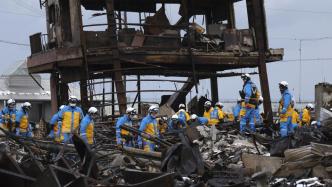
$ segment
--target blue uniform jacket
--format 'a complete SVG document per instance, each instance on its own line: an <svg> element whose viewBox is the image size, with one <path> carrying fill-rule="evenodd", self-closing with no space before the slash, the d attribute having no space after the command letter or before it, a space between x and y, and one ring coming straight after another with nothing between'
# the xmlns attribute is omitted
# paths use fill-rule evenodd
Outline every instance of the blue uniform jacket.
<svg viewBox="0 0 332 187"><path fill-rule="evenodd" d="M249 103L250 99L252 95L252 84L253 84L250 80L246 82L243 89L245 96L245 103Z"/></svg>
<svg viewBox="0 0 332 187"><path fill-rule="evenodd" d="M207 125L208 123L208 119L204 117L198 117L198 122L202 125Z"/></svg>
<svg viewBox="0 0 332 187"><path fill-rule="evenodd" d="M11 110L7 107L6 107L1 111L0 118L0 123L5 123L5 119L2 119L2 116L7 115L9 115L10 116L10 120L11 120L11 116L13 115L16 115L17 111L16 109ZM15 121L11 121L13 125L15 122Z"/></svg>
<svg viewBox="0 0 332 187"><path fill-rule="evenodd" d="M292 97L289 91L287 90L289 89L286 89L283 94L282 96L283 102L283 107L280 113L283 114L285 114L286 113L288 108L291 103L292 99Z"/></svg>
<svg viewBox="0 0 332 187"><path fill-rule="evenodd" d="M159 134L157 124L157 120L150 115L149 115L144 118L143 119L140 125L140 126L139 130L146 133L151 134L155 136L158 136L159 138ZM140 136L138 136L138 144L141 145L142 145L143 141L142 143L142 137Z"/></svg>
<svg viewBox="0 0 332 187"><path fill-rule="evenodd" d="M118 119L116 123L116 136L117 144L121 144L121 127L124 123L125 124L129 126L132 126L132 120L127 116L129 115L125 115L119 118Z"/></svg>

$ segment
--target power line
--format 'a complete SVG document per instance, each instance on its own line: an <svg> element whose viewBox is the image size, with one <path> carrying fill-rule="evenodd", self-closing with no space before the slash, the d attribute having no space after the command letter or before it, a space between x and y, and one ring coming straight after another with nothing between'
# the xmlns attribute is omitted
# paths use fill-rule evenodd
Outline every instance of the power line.
<svg viewBox="0 0 332 187"><path fill-rule="evenodd" d="M14 45L23 46L30 47L30 45L28 44L21 43L9 41L4 40L0 40L0 43L2 43Z"/></svg>
<svg viewBox="0 0 332 187"><path fill-rule="evenodd" d="M321 40L332 39L332 36L325 36L325 37L309 38L299 38L283 37L271 37L269 38L280 39L288 40L301 41L316 41Z"/></svg>
<svg viewBox="0 0 332 187"><path fill-rule="evenodd" d="M266 8L266 9L274 11L278 11L292 13L302 13L317 14L331 14L332 16L332 12L328 11L316 11L308 10L292 9L288 9L272 8Z"/></svg>
<svg viewBox="0 0 332 187"><path fill-rule="evenodd" d="M317 61L327 61L332 60L332 57L328 57L326 58L316 58L302 59L293 59L281 60L284 62L295 62L304 61L308 62Z"/></svg>

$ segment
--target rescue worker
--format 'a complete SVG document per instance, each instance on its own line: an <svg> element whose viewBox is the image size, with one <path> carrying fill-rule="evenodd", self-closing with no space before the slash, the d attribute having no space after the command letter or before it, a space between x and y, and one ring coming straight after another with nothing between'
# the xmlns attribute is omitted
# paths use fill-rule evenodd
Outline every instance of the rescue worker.
<svg viewBox="0 0 332 187"><path fill-rule="evenodd" d="M189 125L191 126L206 125L208 124L208 119L204 117L198 117L196 114L192 114L190 117Z"/></svg>
<svg viewBox="0 0 332 187"><path fill-rule="evenodd" d="M168 126L168 118L164 116L164 117L157 118L157 121L159 133L160 137L161 137L167 132Z"/></svg>
<svg viewBox="0 0 332 187"><path fill-rule="evenodd" d="M295 129L299 127L299 114L297 109L295 109L295 102L294 97L291 102L292 112L291 119L292 117L291 122L291 129L290 129L293 133Z"/></svg>
<svg viewBox="0 0 332 187"><path fill-rule="evenodd" d="M160 107L152 105L148 110L148 114L141 122L139 130L148 134L151 135L159 137L159 135L156 118L159 112L159 108ZM138 136L138 143L139 147L144 149L144 151L151 152L153 152L155 149L155 144L151 141L145 138L143 138L140 136Z"/></svg>
<svg viewBox="0 0 332 187"><path fill-rule="evenodd" d="M224 114L222 110L223 105L219 102L218 102L210 113L210 116L209 125L218 125L224 121Z"/></svg>
<svg viewBox="0 0 332 187"><path fill-rule="evenodd" d="M32 129L30 124L29 123L29 112L31 108L31 104L28 102L24 102L20 110L18 112L17 110L15 122L16 124L16 134L17 136L32 137Z"/></svg>
<svg viewBox="0 0 332 187"><path fill-rule="evenodd" d="M240 113L242 106L242 100L243 99L239 98L237 99L237 103L233 109L234 121L235 122L239 120L240 118Z"/></svg>
<svg viewBox="0 0 332 187"><path fill-rule="evenodd" d="M293 109L292 116L292 129L294 130L299 127L299 113L297 109Z"/></svg>
<svg viewBox="0 0 332 187"><path fill-rule="evenodd" d="M315 110L314 109L314 108L313 104L309 103L310 104L307 104L305 108L302 110L301 117L301 126L305 126L309 127L311 123L311 111Z"/></svg>
<svg viewBox="0 0 332 187"><path fill-rule="evenodd" d="M50 121L50 124L51 130L48 136L49 138L53 139L58 142L62 141L63 140L63 136L59 138L56 138L56 134L57 134L59 129L58 124L59 113L65 106L66 105L62 105L59 107L59 111L55 114L52 117Z"/></svg>
<svg viewBox="0 0 332 187"><path fill-rule="evenodd" d="M80 124L80 135L81 137L87 144L92 145L94 142L94 120L97 118L98 112L97 108L93 107L90 107L88 110L88 112L82 120Z"/></svg>
<svg viewBox="0 0 332 187"><path fill-rule="evenodd" d="M1 126L2 128L11 132L13 132L15 129L15 118L17 110L16 109L16 103L14 99L11 99L7 100L7 105L1 112L1 121L0 119Z"/></svg>
<svg viewBox="0 0 332 187"><path fill-rule="evenodd" d="M223 110L224 106L223 103L219 102L218 101L215 105L215 108L216 106L218 110L221 111L223 118L225 118L226 114Z"/></svg>
<svg viewBox="0 0 332 187"><path fill-rule="evenodd" d="M168 126L168 132L176 131L180 130L186 126L183 126L180 120L183 120L181 119L180 119L178 115L174 114L169 121Z"/></svg>
<svg viewBox="0 0 332 187"><path fill-rule="evenodd" d="M210 101L206 101L204 104L204 112L203 117L207 118L209 121L210 117L210 114L213 110L212 103Z"/></svg>
<svg viewBox="0 0 332 187"><path fill-rule="evenodd" d="M132 134L128 131L123 129L121 129L121 126L125 124L126 125L132 127L133 125L132 121L137 114L137 110L131 107L128 107L125 114L117 120L116 125L116 136L117 144L129 147L133 147L134 146L133 142L133 138Z"/></svg>
<svg viewBox="0 0 332 187"><path fill-rule="evenodd" d="M288 89L288 83L285 81L281 81L279 84L279 88L282 96L279 102L279 110L278 108L280 127L280 133L281 137L289 136L288 135L292 132L290 130L292 126L291 122L292 118L292 114L293 110L291 105L292 97L292 96Z"/></svg>
<svg viewBox="0 0 332 187"><path fill-rule="evenodd" d="M70 137L72 133L77 133L79 128L80 122L84 116L81 108L77 106L78 100L76 96L70 96L68 101L68 105L63 108L59 113L58 122L59 129L57 133L57 138L60 138L60 134L64 136L64 140L62 141L66 142L70 140Z"/></svg>
<svg viewBox="0 0 332 187"><path fill-rule="evenodd" d="M240 126L240 132L242 133L246 130L246 126L248 122L249 123L251 132L252 131L256 131L254 117L255 119L255 110L258 104L258 99L259 101L260 94L256 85L252 82L249 74L244 74L240 76L243 81L243 88L241 92L240 90L240 95L241 97L244 101L242 108L243 111L239 111L243 113L244 113L242 117L241 115Z"/></svg>
<svg viewBox="0 0 332 187"><path fill-rule="evenodd" d="M183 126L186 126L187 123L190 119L190 115L186 112L186 108L185 104L180 104L179 106L179 110L176 114L178 117Z"/></svg>

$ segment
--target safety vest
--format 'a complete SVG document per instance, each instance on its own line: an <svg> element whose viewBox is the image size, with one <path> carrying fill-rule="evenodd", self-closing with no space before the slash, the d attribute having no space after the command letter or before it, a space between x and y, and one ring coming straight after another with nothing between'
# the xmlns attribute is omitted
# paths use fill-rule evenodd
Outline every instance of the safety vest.
<svg viewBox="0 0 332 187"><path fill-rule="evenodd" d="M25 112L22 108L21 110L17 112L16 116L17 118L16 117L16 122L19 122L19 126L20 132L28 132L29 125L28 114L29 113Z"/></svg>
<svg viewBox="0 0 332 187"><path fill-rule="evenodd" d="M285 114L281 114L281 112L283 108L284 104L284 100L283 97L282 97L279 102L279 106L278 110L280 119L280 122L286 122L288 119L288 117L291 117L293 112L293 109L290 103Z"/></svg>
<svg viewBox="0 0 332 187"><path fill-rule="evenodd" d="M224 118L223 113L220 109L216 107L216 108L213 109L210 113L210 119L209 124L211 125L215 125L219 123L221 119L222 120Z"/></svg>
<svg viewBox="0 0 332 187"><path fill-rule="evenodd" d="M242 99L244 99L245 95L245 91L244 89L246 85L246 84L250 84L251 86L251 97L249 99L249 103L245 107L249 106L251 108L256 108L259 102L259 99L261 95L258 89L254 83L250 81L250 82L244 84L243 87L241 95Z"/></svg>
<svg viewBox="0 0 332 187"><path fill-rule="evenodd" d="M297 113L294 109L293 111L292 116L292 124L299 124L299 116L298 111Z"/></svg>
<svg viewBox="0 0 332 187"><path fill-rule="evenodd" d="M190 116L189 115L186 111L182 109L183 110L180 110L175 114L178 115L179 118L187 122L188 121L190 120Z"/></svg>
<svg viewBox="0 0 332 187"><path fill-rule="evenodd" d="M142 121L140 125L139 131L140 130L148 134L152 135L157 136L159 135L158 131L157 120L153 118L149 115L145 117ZM149 142L149 140L145 139L143 140Z"/></svg>
<svg viewBox="0 0 332 187"><path fill-rule="evenodd" d="M94 126L93 122L90 122L86 130L86 135L88 142L88 144L93 144L94 132Z"/></svg>
<svg viewBox="0 0 332 187"><path fill-rule="evenodd" d="M203 117L207 118L209 122L207 123L210 124L210 115L211 113L214 109L212 106L208 111L204 110L204 112Z"/></svg>
<svg viewBox="0 0 332 187"><path fill-rule="evenodd" d="M310 126L311 118L311 114L310 114L311 112L306 108L304 108L302 112L301 119L301 125L304 126L302 125Z"/></svg>
<svg viewBox="0 0 332 187"><path fill-rule="evenodd" d="M83 116L82 115L82 110L78 107L73 108L69 106L67 106L62 110L61 110L59 114L59 118L62 119L62 133L69 133L73 130L77 131L81 120Z"/></svg>
<svg viewBox="0 0 332 187"><path fill-rule="evenodd" d="M15 108L15 110L11 110L7 107L3 109L1 113L2 113L1 119L2 127L6 130L10 130L8 129L13 128L11 129L12 131L15 127L16 112L17 112Z"/></svg>

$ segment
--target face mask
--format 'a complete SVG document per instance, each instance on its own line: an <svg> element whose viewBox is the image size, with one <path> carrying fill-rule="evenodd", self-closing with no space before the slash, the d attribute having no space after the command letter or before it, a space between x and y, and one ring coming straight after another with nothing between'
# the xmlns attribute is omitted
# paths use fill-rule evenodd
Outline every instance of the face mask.
<svg viewBox="0 0 332 187"><path fill-rule="evenodd" d="M151 115L154 119L155 118L157 117L157 113L153 112L152 111Z"/></svg>
<svg viewBox="0 0 332 187"><path fill-rule="evenodd" d="M90 115L93 120L95 120L97 118L97 114L92 114Z"/></svg>
<svg viewBox="0 0 332 187"><path fill-rule="evenodd" d="M15 107L15 105L12 105L12 104L8 106L10 110L11 109L14 109Z"/></svg>
<svg viewBox="0 0 332 187"><path fill-rule="evenodd" d="M69 103L69 106L74 107L76 106L76 103Z"/></svg>

